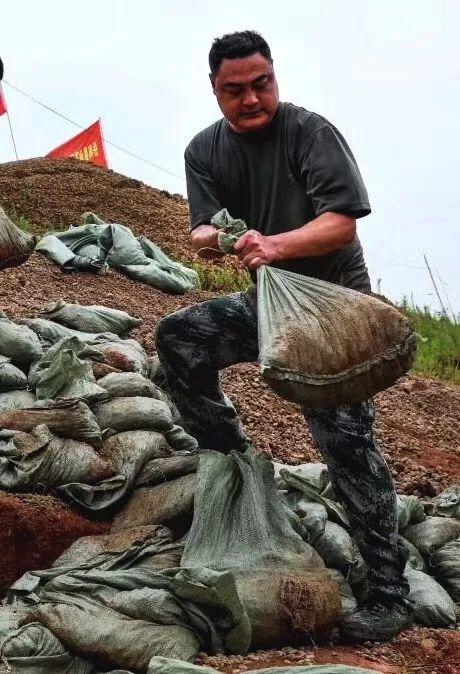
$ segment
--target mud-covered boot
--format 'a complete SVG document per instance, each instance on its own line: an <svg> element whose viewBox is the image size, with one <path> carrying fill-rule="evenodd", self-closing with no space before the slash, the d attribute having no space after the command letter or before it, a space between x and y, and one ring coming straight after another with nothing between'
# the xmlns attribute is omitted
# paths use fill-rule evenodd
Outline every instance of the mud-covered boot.
<svg viewBox="0 0 460 674"><path fill-rule="evenodd" d="M353 614L345 617L341 623L340 630L342 637L348 640L364 642L365 641L388 641L394 638L403 630L411 627L413 621L411 609L399 603L388 605L381 603L373 603L363 607Z"/></svg>

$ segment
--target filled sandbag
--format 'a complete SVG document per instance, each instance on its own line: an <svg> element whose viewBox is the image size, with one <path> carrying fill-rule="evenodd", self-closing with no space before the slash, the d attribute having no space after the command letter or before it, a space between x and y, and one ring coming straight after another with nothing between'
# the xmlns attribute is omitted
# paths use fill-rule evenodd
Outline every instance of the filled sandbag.
<svg viewBox="0 0 460 674"><path fill-rule="evenodd" d="M325 526L323 531L312 528L309 529L309 542L320 555L323 560L328 567L340 570L351 582L358 582L363 579L366 574L366 565L358 549L356 544L346 530L334 522L326 521Z"/></svg>
<svg viewBox="0 0 460 674"><path fill-rule="evenodd" d="M97 384L90 364L77 356L86 351L86 345L75 337L68 337L60 340L48 349L44 355L32 366L28 378L30 385L34 388L38 399L61 399L66 400L79 399L91 402L105 396L105 389Z"/></svg>
<svg viewBox="0 0 460 674"><path fill-rule="evenodd" d="M34 491L39 488L57 488L70 482L82 482L86 484L94 484L113 476L116 472L95 451L91 446L83 442L54 436L45 425L38 425L30 434L17 431L10 431L9 442L4 446L0 446L0 488L9 491ZM1 434L5 437L5 431Z"/></svg>
<svg viewBox="0 0 460 674"><path fill-rule="evenodd" d="M196 487L197 479L195 474L189 474L152 487L136 489L125 506L114 519L111 531L115 532L149 524L160 524L172 529L176 536L184 534L190 526L192 520L194 496Z"/></svg>
<svg viewBox="0 0 460 674"><path fill-rule="evenodd" d="M460 537L447 543L433 552L431 556L431 571L438 581L447 591L451 597L455 602L460 603Z"/></svg>
<svg viewBox="0 0 460 674"><path fill-rule="evenodd" d="M257 296L259 323L259 360L263 379L283 398L311 408L326 407L356 403L370 398L378 392L390 386L412 366L416 350L416 337L408 319L394 307L371 296L331 283L268 266L262 266L257 271Z"/></svg>
<svg viewBox="0 0 460 674"><path fill-rule="evenodd" d="M25 325L21 325L20 321L14 322L9 319L3 312L0 312L0 355L8 358L19 367L27 371L31 364L42 355L43 350L40 341L35 333Z"/></svg>
<svg viewBox="0 0 460 674"><path fill-rule="evenodd" d="M110 332L122 337L128 334L132 330L137 327L143 322L140 319L130 316L127 312L99 305L83 305L67 303L61 300L50 304L44 308L40 314L40 317L57 322L67 327L77 330L92 333L101 333Z"/></svg>
<svg viewBox="0 0 460 674"><path fill-rule="evenodd" d="M399 536L399 540L402 546L407 552L407 560L406 565L414 569L421 571L426 571L426 565L423 556L415 546L402 536Z"/></svg>
<svg viewBox="0 0 460 674"><path fill-rule="evenodd" d="M413 604L414 616L414 621L422 625L429 627L451 627L455 625L456 621L456 615L455 604L445 589L430 576L420 571L406 568L405 575L409 583L410 589L409 598Z"/></svg>
<svg viewBox="0 0 460 674"><path fill-rule="evenodd" d="M235 577L239 594L251 620L253 646L281 643L290 643L303 638L314 629L319 632L335 623L340 615L341 605L338 587L329 576L319 555L295 533L276 489L272 464L265 458L252 452L224 454L212 451L203 454L199 463L197 488L195 492L193 524L187 538L181 564L184 567L205 567L221 570L230 570Z"/></svg>
<svg viewBox="0 0 460 674"><path fill-rule="evenodd" d="M150 397L165 401L161 395L160 389L151 381L138 372L114 372L106 375L98 380L98 385L104 388L106 392L106 398L111 399L121 397L130 397L135 396Z"/></svg>
<svg viewBox="0 0 460 674"><path fill-rule="evenodd" d="M47 425L50 431L55 434L64 437L87 442L95 447L100 446L102 438L100 428L95 417L86 404L80 401L65 401L53 403L38 401L32 405L19 409L8 410L0 412L0 428L30 432L35 427L42 424Z"/></svg>
<svg viewBox="0 0 460 674"><path fill-rule="evenodd" d="M2 208L0 208L0 270L10 267L18 266L27 260L34 249L35 243L35 237L23 231L13 223Z"/></svg>
<svg viewBox="0 0 460 674"><path fill-rule="evenodd" d="M144 486L152 486L162 483L196 472L199 462L200 454L197 452L192 453L188 452L179 452L169 457L152 459L146 463L138 475L135 484L136 488Z"/></svg>
<svg viewBox="0 0 460 674"><path fill-rule="evenodd" d="M420 523L426 519L426 515L423 504L416 496L410 495L397 495L397 506L398 530L401 531L406 528L410 524Z"/></svg>
<svg viewBox="0 0 460 674"><path fill-rule="evenodd" d="M348 529L350 525L347 515L342 505L318 492L316 488L312 486L311 482L300 474L282 468L280 471L280 477L288 489L297 491L307 500L318 503L324 506L330 519L343 527Z"/></svg>
<svg viewBox="0 0 460 674"><path fill-rule="evenodd" d="M328 569L328 572L332 579L339 585L341 598L342 612L342 617L350 615L356 612L357 608L357 601L350 585L343 574L338 569Z"/></svg>
<svg viewBox="0 0 460 674"><path fill-rule="evenodd" d="M97 403L93 409L98 422L101 429L112 429L117 432L132 430L152 430L164 433L172 429L173 423L170 410L167 404L152 398L134 396L132 397L116 398L112 400Z"/></svg>
<svg viewBox="0 0 460 674"><path fill-rule="evenodd" d="M198 450L198 443L196 439L185 431L181 425L174 424L172 428L165 432L165 437L169 445L176 451L183 451L194 452ZM171 410L171 415L173 419L173 413Z"/></svg>
<svg viewBox="0 0 460 674"><path fill-rule="evenodd" d="M0 412L11 410L23 409L32 406L36 401L36 395L30 391L24 390L14 390L12 391L8 391L0 392ZM4 428L7 426L0 426L0 428Z"/></svg>
<svg viewBox="0 0 460 674"><path fill-rule="evenodd" d="M99 354L93 358L108 365L118 370L124 372L138 372L145 376L148 374L149 366L147 354L140 344L135 339L129 339L121 340L114 335L114 339L99 338L94 344Z"/></svg>
<svg viewBox="0 0 460 674"><path fill-rule="evenodd" d="M425 509L428 514L440 517L453 517L460 520L460 485L452 485L436 496L428 501L424 502Z"/></svg>
<svg viewBox="0 0 460 674"><path fill-rule="evenodd" d="M407 527L401 534L408 540L424 555L429 555L442 546L460 536L460 521L452 518L448 518L429 516L424 521Z"/></svg>
<svg viewBox="0 0 460 674"><path fill-rule="evenodd" d="M22 370L12 364L10 358L0 355L0 393L5 391L27 389L28 384L27 377Z"/></svg>
<svg viewBox="0 0 460 674"><path fill-rule="evenodd" d="M54 344L63 338L76 337L81 341L90 344L98 343L99 340L112 341L120 340L116 335L109 333L104 333L98 334L76 330L64 326L47 319L41 318L23 318L16 321L21 327L27 326L47 347Z"/></svg>
<svg viewBox="0 0 460 674"><path fill-rule="evenodd" d="M306 480L317 492L321 493L327 486L329 482L329 476L327 466L322 463L307 463L296 465L290 465L274 462L273 461L275 480L278 489L285 489L289 486L284 481L280 474L282 470L290 474L299 476Z"/></svg>

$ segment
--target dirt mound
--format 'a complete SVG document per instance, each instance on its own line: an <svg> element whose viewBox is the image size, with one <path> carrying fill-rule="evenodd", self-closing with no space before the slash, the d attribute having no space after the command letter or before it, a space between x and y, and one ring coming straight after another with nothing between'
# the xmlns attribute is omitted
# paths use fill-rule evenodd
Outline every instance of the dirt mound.
<svg viewBox="0 0 460 674"><path fill-rule="evenodd" d="M0 559L0 596L18 578L27 571L48 568L55 559L78 538L82 536L104 533L108 530L109 524L92 522L77 514L55 497L47 495L15 495L0 491L0 548L2 552Z"/></svg>

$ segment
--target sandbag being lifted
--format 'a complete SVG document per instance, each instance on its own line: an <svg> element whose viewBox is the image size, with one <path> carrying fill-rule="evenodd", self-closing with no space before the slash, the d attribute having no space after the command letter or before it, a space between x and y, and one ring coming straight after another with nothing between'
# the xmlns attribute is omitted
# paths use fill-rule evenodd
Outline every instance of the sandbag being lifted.
<svg viewBox="0 0 460 674"><path fill-rule="evenodd" d="M407 318L393 307L375 298L338 285L267 266L261 266L257 273L259 356L262 375L269 385L282 397L299 404L313 408L355 403L370 398L376 393L390 386L412 366L416 349L416 337Z"/></svg>
<svg viewBox="0 0 460 674"><path fill-rule="evenodd" d="M29 257L35 246L35 238L18 228L8 217L2 208L0 208L0 270L9 267L17 266L23 263Z"/></svg>

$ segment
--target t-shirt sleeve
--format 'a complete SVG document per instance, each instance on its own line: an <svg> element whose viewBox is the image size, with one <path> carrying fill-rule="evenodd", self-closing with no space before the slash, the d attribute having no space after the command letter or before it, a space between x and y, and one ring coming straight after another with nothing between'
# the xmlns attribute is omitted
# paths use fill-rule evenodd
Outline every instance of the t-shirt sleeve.
<svg viewBox="0 0 460 674"><path fill-rule="evenodd" d="M213 216L222 208L219 200L216 182L204 162L197 157L197 153L193 151L191 144L186 150L184 155L185 163L185 169L190 219L190 231L202 224L208 224Z"/></svg>
<svg viewBox="0 0 460 674"><path fill-rule="evenodd" d="M354 157L347 143L339 131L331 125L327 125L314 132L313 136L309 138L301 152L301 178L309 197L311 198L314 210L317 216L329 211L343 214L358 218L368 215L371 211L367 191Z"/></svg>

